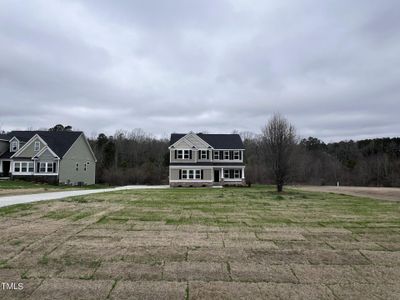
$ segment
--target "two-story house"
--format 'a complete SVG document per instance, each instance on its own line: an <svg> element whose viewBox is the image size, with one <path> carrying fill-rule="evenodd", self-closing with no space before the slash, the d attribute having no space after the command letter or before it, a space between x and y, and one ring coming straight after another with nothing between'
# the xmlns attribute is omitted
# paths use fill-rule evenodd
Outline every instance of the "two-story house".
<svg viewBox="0 0 400 300"><path fill-rule="evenodd" d="M183 134L173 133L171 135L169 148L170 152L169 181L171 187L196 186L231 185L245 185L245 166L243 162L244 150L244 146L240 136L237 134L213 134L193 133Z"/></svg>
<svg viewBox="0 0 400 300"><path fill-rule="evenodd" d="M70 184L74 185L78 184L89 185L95 183L96 158L83 132L77 131L13 131L6 134L0 135L0 177L6 177L54 183Z"/></svg>

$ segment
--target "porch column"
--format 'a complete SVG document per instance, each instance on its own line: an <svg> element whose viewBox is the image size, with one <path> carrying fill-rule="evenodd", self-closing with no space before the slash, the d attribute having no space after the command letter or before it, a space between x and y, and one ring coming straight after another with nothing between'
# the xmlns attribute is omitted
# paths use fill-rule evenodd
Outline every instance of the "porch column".
<svg viewBox="0 0 400 300"><path fill-rule="evenodd" d="M242 167L242 179L246 178L245 177L244 170L246 168Z"/></svg>
<svg viewBox="0 0 400 300"><path fill-rule="evenodd" d="M221 179L224 179L224 168L221 168Z"/></svg>

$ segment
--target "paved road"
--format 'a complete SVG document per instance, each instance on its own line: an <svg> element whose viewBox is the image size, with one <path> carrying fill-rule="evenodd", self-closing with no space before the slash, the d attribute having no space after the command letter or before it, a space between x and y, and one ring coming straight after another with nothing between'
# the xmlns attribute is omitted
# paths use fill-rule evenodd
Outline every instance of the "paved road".
<svg viewBox="0 0 400 300"><path fill-rule="evenodd" d="M400 188L373 187L365 187L343 186L338 187L334 186L294 186L296 188L308 191L327 192L345 194L353 196L367 197L382 200L396 201L400 201Z"/></svg>
<svg viewBox="0 0 400 300"><path fill-rule="evenodd" d="M86 190L66 191L56 192L42 193L26 195L8 196L0 197L0 207L2 207L17 204L34 202L39 201L60 199L68 197L85 195L98 193L119 191L123 190L140 189L160 189L169 188L169 186L165 185L152 186L138 185L130 185L132 186L127 186L112 188L100 189Z"/></svg>

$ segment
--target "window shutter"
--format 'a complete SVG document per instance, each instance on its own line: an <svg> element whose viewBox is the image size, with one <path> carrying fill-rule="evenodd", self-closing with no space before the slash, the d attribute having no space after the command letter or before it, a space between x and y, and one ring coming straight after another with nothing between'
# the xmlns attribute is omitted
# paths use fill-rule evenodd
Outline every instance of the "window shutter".
<svg viewBox="0 0 400 300"><path fill-rule="evenodd" d="M230 176L228 177L233 178L234 178L234 171L232 168L230 171Z"/></svg>
<svg viewBox="0 0 400 300"><path fill-rule="evenodd" d="M223 151L220 151L220 159L223 160L224 159L224 155Z"/></svg>
<svg viewBox="0 0 400 300"><path fill-rule="evenodd" d="M53 166L53 173L56 173L57 172L56 167L57 165L54 161Z"/></svg>
<svg viewBox="0 0 400 300"><path fill-rule="evenodd" d="M204 177L204 171L205 170L201 169L201 179L205 178Z"/></svg>
<svg viewBox="0 0 400 300"><path fill-rule="evenodd" d="M192 150L189 150L189 158L192 159Z"/></svg>
<svg viewBox="0 0 400 300"><path fill-rule="evenodd" d="M233 151L229 151L229 154L230 160L233 160Z"/></svg>
<svg viewBox="0 0 400 300"><path fill-rule="evenodd" d="M37 168L36 172L38 172L39 174L40 170L40 163L37 163Z"/></svg>
<svg viewBox="0 0 400 300"><path fill-rule="evenodd" d="M207 159L209 159L209 155L210 151L207 150Z"/></svg>
<svg viewBox="0 0 400 300"><path fill-rule="evenodd" d="M175 159L177 159L177 150L173 151L175 152Z"/></svg>
<svg viewBox="0 0 400 300"><path fill-rule="evenodd" d="M239 174L240 176L238 177L242 178L242 170L239 170Z"/></svg>
<svg viewBox="0 0 400 300"><path fill-rule="evenodd" d="M179 169L179 179L182 179L182 171L183 170Z"/></svg>
<svg viewBox="0 0 400 300"><path fill-rule="evenodd" d="M242 157L242 151L239 151L239 158L241 161Z"/></svg>

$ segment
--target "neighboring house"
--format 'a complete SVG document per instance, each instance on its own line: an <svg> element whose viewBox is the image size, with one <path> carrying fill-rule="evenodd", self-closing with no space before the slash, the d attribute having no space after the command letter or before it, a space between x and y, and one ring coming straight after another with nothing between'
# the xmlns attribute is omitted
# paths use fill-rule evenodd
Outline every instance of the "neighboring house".
<svg viewBox="0 0 400 300"><path fill-rule="evenodd" d="M95 183L96 158L83 132L73 131L13 131L6 134L0 135L0 177L6 177L17 178L55 183L78 185L90 185Z"/></svg>
<svg viewBox="0 0 400 300"><path fill-rule="evenodd" d="M245 166L243 162L244 150L243 142L238 134L205 134L199 133L177 134L171 134L169 150L170 149L169 181L171 187L188 186L202 186L225 185L245 185Z"/></svg>

